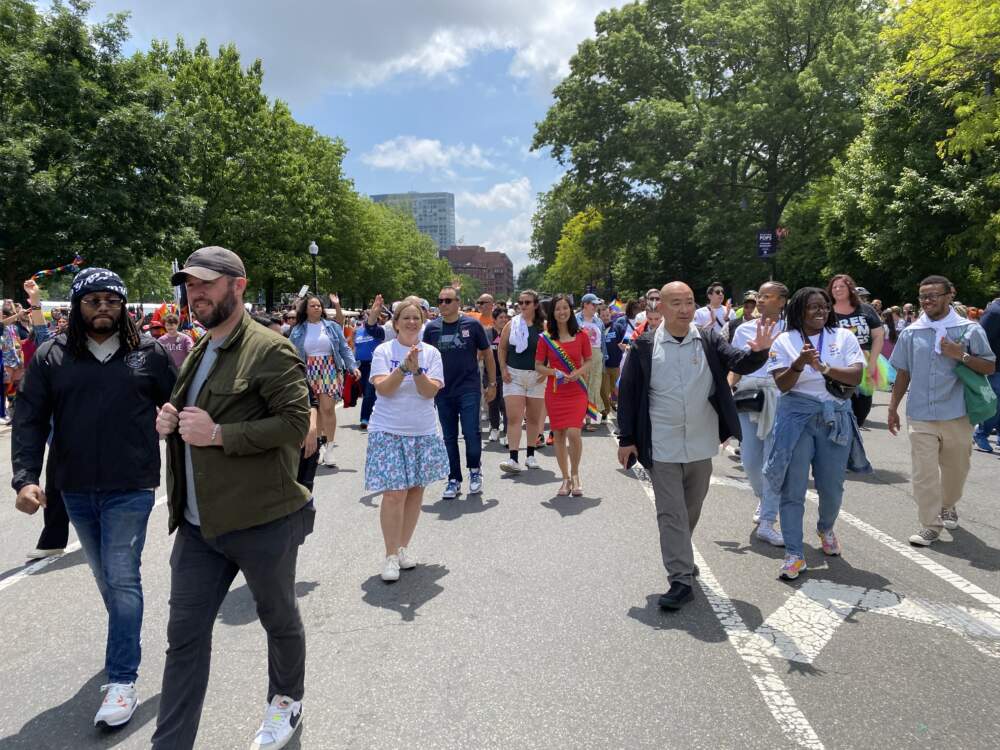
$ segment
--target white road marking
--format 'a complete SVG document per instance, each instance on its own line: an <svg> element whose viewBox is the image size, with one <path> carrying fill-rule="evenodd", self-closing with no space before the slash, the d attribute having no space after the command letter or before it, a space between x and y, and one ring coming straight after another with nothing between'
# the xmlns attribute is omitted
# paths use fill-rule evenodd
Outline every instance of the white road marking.
<svg viewBox="0 0 1000 750"><path fill-rule="evenodd" d="M952 586L975 599L981 604L1000 614L1000 598L986 591L977 585L929 558L908 544L903 543L841 508L838 519L843 521L863 532L868 536L913 562ZM712 484L747 490L752 490L749 482L737 478L712 476ZM815 504L818 504L818 496L814 490L808 490L805 497Z"/></svg>
<svg viewBox="0 0 1000 750"><path fill-rule="evenodd" d="M763 649L772 656L790 661L811 664L834 635L838 627L858 610L911 622L940 627L955 633L980 652L993 658L1000 658L1000 616L993 612L929 601L884 590L870 589L827 581L812 579L805 582L787 602L770 616L755 633Z"/></svg>
<svg viewBox="0 0 1000 750"><path fill-rule="evenodd" d="M764 641L749 629L697 548L692 545L696 562L700 569L700 575L697 580L731 644L745 664L767 707L785 735L799 747L821 750L825 747L808 720L797 705L789 690L769 660L769 654ZM655 503L652 489L645 471L637 464L634 471L651 503Z"/></svg>
<svg viewBox="0 0 1000 750"><path fill-rule="evenodd" d="M66 556L80 549L82 545L77 541L69 543L62 554L55 556L41 559L31 564L14 574L0 581L0 592L12 586L16 583L28 577L37 573ZM154 508L165 503L167 498L163 495L154 501Z"/></svg>

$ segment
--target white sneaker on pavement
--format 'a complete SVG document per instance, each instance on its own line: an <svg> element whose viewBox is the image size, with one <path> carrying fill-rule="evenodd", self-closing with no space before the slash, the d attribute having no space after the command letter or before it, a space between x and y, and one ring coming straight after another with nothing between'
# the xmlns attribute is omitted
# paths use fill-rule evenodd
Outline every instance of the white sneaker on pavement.
<svg viewBox="0 0 1000 750"><path fill-rule="evenodd" d="M389 582L398 581L400 574L400 565L398 555L388 555L385 559L381 575L382 581Z"/></svg>
<svg viewBox="0 0 1000 750"><path fill-rule="evenodd" d="M911 545L925 546L929 546L934 542L939 540L940 536L940 532L935 529L924 527L918 533L911 535L908 540Z"/></svg>
<svg viewBox="0 0 1000 750"><path fill-rule="evenodd" d="M499 466L501 470L507 473L511 473L513 474L520 473L524 470L516 460L508 458L500 462Z"/></svg>
<svg viewBox="0 0 1000 750"><path fill-rule="evenodd" d="M488 441L492 443L497 441L499 437L499 431L496 429L491 429L489 435Z"/></svg>
<svg viewBox="0 0 1000 750"><path fill-rule="evenodd" d="M409 570L415 568L417 565L417 561L415 557L411 555L406 547L399 547L397 555L398 561L398 565L401 570Z"/></svg>
<svg viewBox="0 0 1000 750"><path fill-rule="evenodd" d="M138 698L134 683L109 683L101 687L101 691L106 691L101 705L94 719L94 725L108 728L122 726L130 720L136 709L138 702Z"/></svg>
<svg viewBox="0 0 1000 750"><path fill-rule="evenodd" d="M761 510L761 502L758 502L755 511L753 512L752 519L753 524L757 524L760 522Z"/></svg>
<svg viewBox="0 0 1000 750"><path fill-rule="evenodd" d="M325 452L321 460L324 465L329 468L338 468L334 456L334 444L328 442L324 447L326 448Z"/></svg>
<svg viewBox="0 0 1000 750"><path fill-rule="evenodd" d="M481 494L483 487L483 479L481 469L470 469L469 486L469 494Z"/></svg>
<svg viewBox="0 0 1000 750"><path fill-rule="evenodd" d="M302 723L302 706L301 701L294 701L286 696L276 695L267 708L261 724L250 746L250 750L278 750L286 746Z"/></svg>
<svg viewBox="0 0 1000 750"><path fill-rule="evenodd" d="M508 447L508 439L506 435L507 434L501 434L499 438L500 445L503 447Z"/></svg>
<svg viewBox="0 0 1000 750"><path fill-rule="evenodd" d="M60 548L46 549L36 548L26 556L26 560L37 560L60 555L64 553L64 548Z"/></svg>
<svg viewBox="0 0 1000 750"><path fill-rule="evenodd" d="M774 546L784 547L784 541L781 532L774 528L773 522L765 521L761 521L757 529L756 534L757 538Z"/></svg>
<svg viewBox="0 0 1000 750"><path fill-rule="evenodd" d="M526 468L531 469L538 469L539 465L534 455L526 457L525 464Z"/></svg>

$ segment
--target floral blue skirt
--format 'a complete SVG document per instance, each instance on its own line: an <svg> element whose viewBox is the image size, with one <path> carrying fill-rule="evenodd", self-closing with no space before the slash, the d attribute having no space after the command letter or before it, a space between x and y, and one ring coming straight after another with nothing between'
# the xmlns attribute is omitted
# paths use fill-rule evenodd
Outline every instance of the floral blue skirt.
<svg viewBox="0 0 1000 750"><path fill-rule="evenodd" d="M365 485L368 492L379 492L401 490L419 486L424 487L436 481L447 479L450 471L446 448L441 435L405 436L382 432L369 432L365 471Z"/></svg>

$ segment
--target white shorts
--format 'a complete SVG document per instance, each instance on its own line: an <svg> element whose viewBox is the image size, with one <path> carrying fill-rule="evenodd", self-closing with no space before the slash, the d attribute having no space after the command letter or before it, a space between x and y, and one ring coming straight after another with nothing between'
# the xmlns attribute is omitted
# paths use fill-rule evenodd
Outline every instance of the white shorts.
<svg viewBox="0 0 1000 750"><path fill-rule="evenodd" d="M543 377L539 383L540 375L534 370L524 370L513 368L508 368L512 378L510 383L504 383L503 388L504 396L521 396L529 398L544 399L546 383Z"/></svg>

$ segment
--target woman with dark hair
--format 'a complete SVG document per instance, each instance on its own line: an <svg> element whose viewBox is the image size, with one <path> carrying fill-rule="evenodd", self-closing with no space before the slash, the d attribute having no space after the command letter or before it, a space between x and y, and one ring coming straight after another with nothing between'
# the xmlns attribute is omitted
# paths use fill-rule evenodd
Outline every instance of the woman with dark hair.
<svg viewBox="0 0 1000 750"><path fill-rule="evenodd" d="M897 307L889 307L882 314L884 336L881 354L888 359L891 355L899 336L901 329L899 322L901 319L901 310Z"/></svg>
<svg viewBox="0 0 1000 750"><path fill-rule="evenodd" d="M549 306L546 332L539 337L535 360L535 371L548 378L545 394L545 403L554 437L554 444L563 481L557 495L583 496L583 487L578 473L582 454L582 424L589 408L585 379L594 359L589 337L582 331L566 295L558 294L552 298Z"/></svg>
<svg viewBox="0 0 1000 750"><path fill-rule="evenodd" d="M781 392L773 429L774 441L763 475L772 491L780 493L780 523L786 554L780 573L781 578L791 580L807 569L803 551L803 516L810 464L819 500L819 517L817 532L825 555L841 555L841 547L833 529L841 507L845 470L871 472L850 405L850 393L861 380L865 357L855 336L848 330L838 325L831 299L825 290L813 287L797 290L786 307L785 330L772 345L768 369Z"/></svg>
<svg viewBox="0 0 1000 750"><path fill-rule="evenodd" d="M838 326L845 328L855 335L866 357L866 366L861 384L852 397L852 408L859 427L863 426L872 406L872 396L878 377L878 358L881 353L884 336L881 319L875 309L861 300L857 292L857 286L852 278L846 274L839 274L832 277L826 289L827 294L834 302L834 313Z"/></svg>
<svg viewBox="0 0 1000 750"><path fill-rule="evenodd" d="M524 468L534 469L538 467L535 451L539 445L545 419L545 379L535 371L535 361L539 335L544 331L545 316L536 291L528 289L518 294L518 313L502 329L497 349L499 370L505 404L509 457L500 463L501 471L517 474ZM526 423L525 432L526 459L523 468L519 461L522 421Z"/></svg>
<svg viewBox="0 0 1000 750"><path fill-rule="evenodd" d="M336 426L336 402L340 395L343 373L348 370L360 381L360 372L341 326L335 321L327 319L321 298L308 292L298 303L296 314L297 323L290 332L289 338L306 364L308 386L319 400L321 445L319 462L331 468L337 468L333 456L333 448Z"/></svg>

